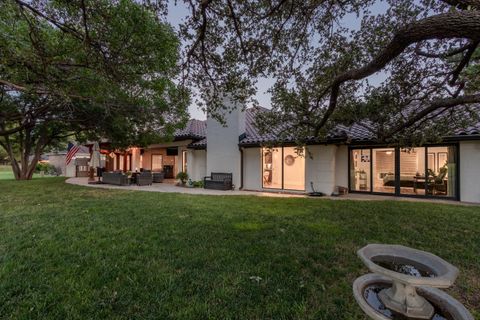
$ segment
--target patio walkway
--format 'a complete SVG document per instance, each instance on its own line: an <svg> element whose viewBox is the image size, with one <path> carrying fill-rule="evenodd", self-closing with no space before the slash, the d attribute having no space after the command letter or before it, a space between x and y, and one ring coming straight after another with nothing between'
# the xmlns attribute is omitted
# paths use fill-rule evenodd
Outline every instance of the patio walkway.
<svg viewBox="0 0 480 320"><path fill-rule="evenodd" d="M194 188L180 187L169 181L162 183L155 183L150 186L138 186L134 185L126 186L119 186L104 184L88 184L88 178L70 178L66 180L66 183L90 187L109 189L130 190L154 192L180 193L187 194L210 195L219 195L223 196L234 195L251 195L258 196L281 197L307 197L302 194L261 192L251 191L233 191L231 190L227 191L198 188Z"/></svg>
<svg viewBox="0 0 480 320"><path fill-rule="evenodd" d="M187 194L208 195L230 196L233 195L246 195L272 197L295 197L314 198L301 194L274 192L242 191L228 191L214 190L199 188L188 188L176 186L173 182L173 180L162 183L156 183L150 186L138 186L134 185L128 186L119 186L103 184L88 184L88 178L68 178L66 183L88 187L108 189L128 190L154 192L179 193ZM388 196L365 194L352 193L344 196L334 197L329 196L323 197L318 197L318 199L347 200L372 201L401 201L420 202L441 203L457 205L479 205L475 204L455 201L435 199L428 199L401 197Z"/></svg>

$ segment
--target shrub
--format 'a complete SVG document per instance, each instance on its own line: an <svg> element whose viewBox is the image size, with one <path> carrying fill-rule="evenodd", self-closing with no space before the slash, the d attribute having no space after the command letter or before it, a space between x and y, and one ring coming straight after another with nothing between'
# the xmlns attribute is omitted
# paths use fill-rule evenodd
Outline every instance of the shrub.
<svg viewBox="0 0 480 320"><path fill-rule="evenodd" d="M193 187L198 188L202 188L204 187L204 183L201 179L200 181L193 181Z"/></svg>
<svg viewBox="0 0 480 320"><path fill-rule="evenodd" d="M179 172L176 177L176 179L180 180L183 186L184 184L185 186L187 179L188 181L188 174L185 172Z"/></svg>
<svg viewBox="0 0 480 320"><path fill-rule="evenodd" d="M50 175L58 175L58 171L56 167L49 163L44 162L40 162L36 164L35 173L40 173L42 170L45 174Z"/></svg>

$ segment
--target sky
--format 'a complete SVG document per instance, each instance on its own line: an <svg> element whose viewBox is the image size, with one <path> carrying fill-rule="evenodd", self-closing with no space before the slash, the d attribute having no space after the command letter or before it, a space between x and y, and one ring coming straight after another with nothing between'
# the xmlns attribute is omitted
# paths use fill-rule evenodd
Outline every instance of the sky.
<svg viewBox="0 0 480 320"><path fill-rule="evenodd" d="M178 0L176 5L173 1L169 1L169 6L168 10L167 21L177 30L180 23L185 20L189 13L183 2ZM269 109L271 105L271 94L267 93L268 89L272 87L276 80L272 78L263 78L258 79L257 86L258 90L255 98L256 98L260 105ZM342 25L352 29L359 29L361 18L357 18L356 15L347 15L341 22ZM192 118L203 120L206 119L206 114L195 105L193 102L189 107L189 112ZM388 4L383 0L378 0L370 9L373 15L385 12L388 8ZM368 78L371 84L380 84L387 76L383 73L377 73Z"/></svg>

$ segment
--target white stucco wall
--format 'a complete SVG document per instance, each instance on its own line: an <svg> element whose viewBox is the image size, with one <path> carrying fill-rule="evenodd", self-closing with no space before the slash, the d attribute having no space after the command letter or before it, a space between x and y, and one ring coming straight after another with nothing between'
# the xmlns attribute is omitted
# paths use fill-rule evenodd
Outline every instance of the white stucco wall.
<svg viewBox="0 0 480 320"><path fill-rule="evenodd" d="M198 181L202 180L206 175L206 150L197 150L189 149L187 156L187 170L190 178L194 181Z"/></svg>
<svg viewBox="0 0 480 320"><path fill-rule="evenodd" d="M342 145L337 147L335 159L336 162L335 167L335 182L336 186L340 186L348 188L348 156L349 158L348 150L348 146Z"/></svg>
<svg viewBox="0 0 480 320"><path fill-rule="evenodd" d="M62 153L58 153L58 154L53 153L48 155L48 162L53 165L59 170L61 170L61 175L63 176L70 177L74 177L76 176L76 172L75 159L78 158L89 158L89 154L83 153L77 153L77 154L72 160L67 167L66 163L65 165L66 154Z"/></svg>
<svg viewBox="0 0 480 320"><path fill-rule="evenodd" d="M466 141L460 143L460 201L473 202L480 203L480 141Z"/></svg>
<svg viewBox="0 0 480 320"><path fill-rule="evenodd" d="M66 176L66 166L65 161L66 155L64 154L52 154L48 155L48 162L52 165L54 166L60 171L62 176Z"/></svg>
<svg viewBox="0 0 480 320"><path fill-rule="evenodd" d="M239 141L239 136L245 132L245 112L241 106L236 107L225 97L224 102L228 110L222 114L226 125L220 123L211 117L207 116L207 138L208 144L207 157L206 174L209 175L213 172L219 172L232 173L233 183L236 189L240 187L241 163L241 159L238 145Z"/></svg>
<svg viewBox="0 0 480 320"><path fill-rule="evenodd" d="M330 195L334 191L336 184L335 178L336 176L336 158L337 146L333 145L316 145L314 146L308 146L306 157L305 187L307 192L313 191L311 188L311 181L314 185L315 191L324 193Z"/></svg>
<svg viewBox="0 0 480 320"><path fill-rule="evenodd" d="M245 148L243 151L244 162L243 183L243 188L247 190L262 190L262 179L261 160L262 162L261 153L261 148Z"/></svg>

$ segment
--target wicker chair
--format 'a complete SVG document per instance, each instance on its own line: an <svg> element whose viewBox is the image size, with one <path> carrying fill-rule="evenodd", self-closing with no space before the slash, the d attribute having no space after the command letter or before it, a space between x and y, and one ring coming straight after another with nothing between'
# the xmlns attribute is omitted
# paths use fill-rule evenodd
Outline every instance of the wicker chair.
<svg viewBox="0 0 480 320"><path fill-rule="evenodd" d="M152 173L150 172L140 172L136 177L136 182L138 186L152 185L153 181Z"/></svg>

